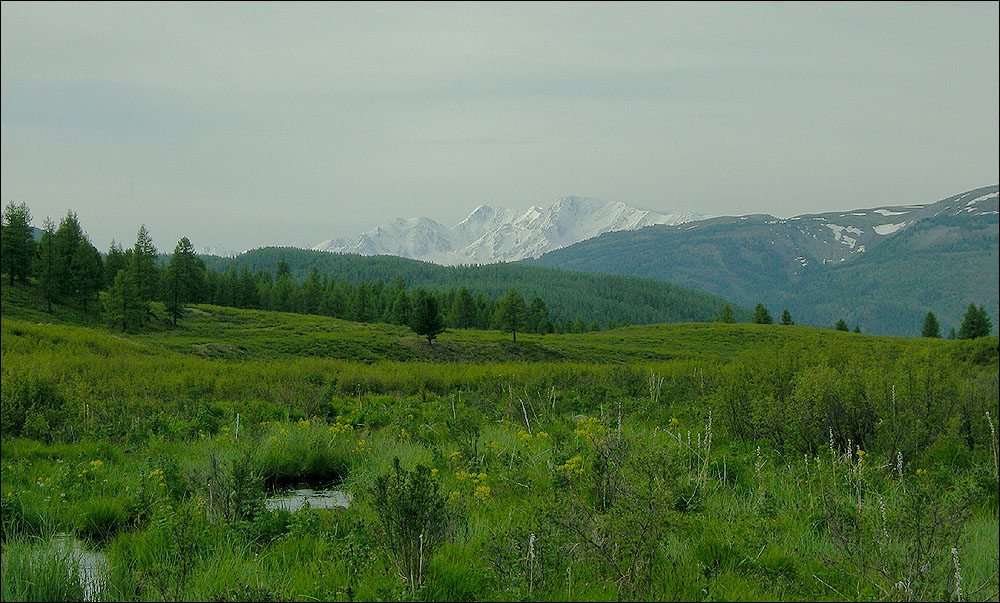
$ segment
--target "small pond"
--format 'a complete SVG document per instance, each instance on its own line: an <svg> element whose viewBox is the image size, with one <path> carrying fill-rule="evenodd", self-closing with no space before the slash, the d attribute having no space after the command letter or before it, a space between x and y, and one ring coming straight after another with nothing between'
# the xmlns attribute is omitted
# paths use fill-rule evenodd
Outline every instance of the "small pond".
<svg viewBox="0 0 1000 603"><path fill-rule="evenodd" d="M348 508L354 498L350 493L334 490L317 490L304 488L273 495L265 499L265 508L272 510L285 510L293 513L303 508L317 509Z"/></svg>
<svg viewBox="0 0 1000 603"><path fill-rule="evenodd" d="M106 569L107 563L106 557L102 552L88 550L82 542L72 534L60 533L53 536L53 543L56 548L69 554L77 563L80 583L83 588L83 601L94 601L103 586L103 580L102 572Z"/></svg>

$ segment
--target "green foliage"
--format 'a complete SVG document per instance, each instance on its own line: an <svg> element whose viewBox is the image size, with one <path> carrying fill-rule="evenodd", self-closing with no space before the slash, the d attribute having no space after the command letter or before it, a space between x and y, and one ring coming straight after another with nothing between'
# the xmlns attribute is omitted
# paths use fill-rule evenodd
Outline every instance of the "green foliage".
<svg viewBox="0 0 1000 603"><path fill-rule="evenodd" d="M120 270L116 276L113 284L102 298L103 314L103 320L112 327L125 332L134 332L141 326L145 313L145 308L142 303L134 271L128 270Z"/></svg>
<svg viewBox="0 0 1000 603"><path fill-rule="evenodd" d="M444 321L438 309L438 304L436 298L421 291L418 291L412 319L412 327L415 333L427 338L428 343L432 344L435 338L444 331Z"/></svg>
<svg viewBox="0 0 1000 603"><path fill-rule="evenodd" d="M146 303L155 298L159 284L159 271L157 265L157 251L148 230L145 225L141 225L133 249L131 269L140 302Z"/></svg>
<svg viewBox="0 0 1000 603"><path fill-rule="evenodd" d="M773 320L768 311L764 305L760 303L758 303L755 310L754 317L754 323L759 324L772 324Z"/></svg>
<svg viewBox="0 0 1000 603"><path fill-rule="evenodd" d="M315 419L301 419L293 424L278 423L268 424L268 435L260 447L255 451L255 465L264 484L271 487L305 483L323 485L340 482L347 477L350 467L350 455L356 444L350 439L338 436L338 432Z"/></svg>
<svg viewBox="0 0 1000 603"><path fill-rule="evenodd" d="M182 329L155 328L127 335L65 323L83 322L82 312L42 314L39 290L4 285L0 375L3 460L1 509L6 539L71 531L98 541L108 558L102 600L698 600L743 598L797 600L883 599L886 591L911 600L954 598L954 546L961 562L964 599L985 598L996 589L996 476L997 336L957 341L851 336L815 328L780 329L756 324L688 324L626 327L594 333L526 335L514 347L502 332L450 331L429 347L403 326L353 324L335 318L193 305ZM265 509L270 490L304 482L351 493L350 507L290 512Z"/></svg>
<svg viewBox="0 0 1000 603"><path fill-rule="evenodd" d="M731 323L735 322L735 318L733 310L731 306L727 302L723 307L716 319L716 322L727 323Z"/></svg>
<svg viewBox="0 0 1000 603"><path fill-rule="evenodd" d="M835 330L840 331L848 332L849 328L845 320L842 318L835 323L834 328Z"/></svg>
<svg viewBox="0 0 1000 603"><path fill-rule="evenodd" d="M794 325L795 324L791 317L790 313L787 309L783 310L781 321L780 324L786 326Z"/></svg>
<svg viewBox="0 0 1000 603"><path fill-rule="evenodd" d="M513 340L516 344L516 337L517 331L522 329L524 323L526 318L527 308L523 299L516 289L511 288L507 293L500 301L497 311L496 319L497 323L504 331L512 333Z"/></svg>
<svg viewBox="0 0 1000 603"><path fill-rule="evenodd" d="M980 337L988 336L992 329L992 324L985 310L981 304L978 308L973 304L970 304L963 318L958 334L958 339L974 339Z"/></svg>
<svg viewBox="0 0 1000 603"><path fill-rule="evenodd" d="M80 581L80 573L77 562L69 550L61 549L48 542L16 538L8 540L4 543L1 556L2 564L0 571L0 587L3 601L82 601L84 594Z"/></svg>
<svg viewBox="0 0 1000 603"><path fill-rule="evenodd" d="M165 292L165 303L167 311L175 325L183 313L185 305L201 299L204 279L204 264L195 253L192 245L187 237L183 237L176 246L164 276Z"/></svg>
<svg viewBox="0 0 1000 603"><path fill-rule="evenodd" d="M8 275L11 286L16 280L26 283L32 271L35 254L35 242L31 223L32 219L30 211L25 203L16 204L11 200L4 208L0 228L0 270Z"/></svg>
<svg viewBox="0 0 1000 603"><path fill-rule="evenodd" d="M935 316L932 312L928 312L926 316L922 327L921 334L922 337L937 338L941 337L939 324Z"/></svg>
<svg viewBox="0 0 1000 603"><path fill-rule="evenodd" d="M446 507L445 497L440 493L440 486L431 476L430 468L418 464L411 472L401 468L399 458L394 458L391 472L377 477L370 495L379 523L377 535L379 544L392 559L400 574L406 581L412 595L425 582L426 568L435 550L446 538L453 520L452 516Z"/></svg>

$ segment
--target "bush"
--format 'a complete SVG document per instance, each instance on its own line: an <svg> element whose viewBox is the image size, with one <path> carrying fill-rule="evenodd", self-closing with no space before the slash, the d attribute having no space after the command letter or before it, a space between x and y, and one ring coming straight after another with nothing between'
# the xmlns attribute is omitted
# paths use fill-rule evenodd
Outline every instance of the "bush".
<svg viewBox="0 0 1000 603"><path fill-rule="evenodd" d="M371 496L379 522L377 541L393 561L400 573L406 579L412 595L423 584L429 561L435 549L445 538L452 524L452 514L447 510L445 497L441 494L438 482L433 479L429 468L419 464L412 472L401 469L398 457L393 459L393 472L377 477Z"/></svg>

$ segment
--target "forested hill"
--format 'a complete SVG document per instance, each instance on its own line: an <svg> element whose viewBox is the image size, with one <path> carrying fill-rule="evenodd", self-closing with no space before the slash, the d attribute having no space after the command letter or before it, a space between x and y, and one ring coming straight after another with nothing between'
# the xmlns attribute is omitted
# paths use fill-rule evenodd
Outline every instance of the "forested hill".
<svg viewBox="0 0 1000 603"><path fill-rule="evenodd" d="M682 286L635 277L596 274L506 263L469 266L444 266L391 256L364 256L280 247L268 247L249 251L232 258L201 256L208 269L222 272L230 269L275 272L279 262L287 263L293 280L303 282L315 268L321 275L355 284L381 280L388 285L400 278L407 288L421 287L433 290L447 290L464 286L475 294L480 293L497 300L513 287L526 299L543 298L552 319L580 318L589 324L595 321L602 326L613 324L644 324L713 321L727 303L725 299ZM736 320L750 320L751 311L729 304L734 308Z"/></svg>
<svg viewBox="0 0 1000 603"><path fill-rule="evenodd" d="M768 215L724 217L676 226L653 226L637 231L610 233L525 261L534 265L653 278L720 295L746 306L760 302L777 312L787 308L797 323L829 327L841 318L867 333L906 336L919 335L927 312L934 312L944 332L958 327L969 304L983 305L995 326L998 322L998 187L994 185L965 192L928 205L890 206L779 219Z"/></svg>

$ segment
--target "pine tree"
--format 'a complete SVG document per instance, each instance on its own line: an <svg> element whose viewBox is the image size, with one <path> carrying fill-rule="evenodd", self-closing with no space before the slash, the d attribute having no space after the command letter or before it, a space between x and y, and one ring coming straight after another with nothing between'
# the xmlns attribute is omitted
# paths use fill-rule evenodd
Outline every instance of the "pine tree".
<svg viewBox="0 0 1000 603"><path fill-rule="evenodd" d="M57 298L59 289L58 280L57 266L61 261L55 239L55 226L51 219L47 217L43 224L43 233L38 245L38 269L39 285L43 296L47 304L47 311L51 313L53 301Z"/></svg>
<svg viewBox="0 0 1000 603"><path fill-rule="evenodd" d="M467 287L463 285L458 290L455 297L449 317L449 322L456 328L467 329L476 327L476 320L477 310L475 301L472 296Z"/></svg>
<svg viewBox="0 0 1000 603"><path fill-rule="evenodd" d="M144 306L139 297L139 291L134 279L134 274L132 270L123 269L118 272L112 285L102 298L104 311L103 316L105 321L112 326L127 332L133 331L140 326L145 310Z"/></svg>
<svg viewBox="0 0 1000 603"><path fill-rule="evenodd" d="M165 306L174 326L183 314L184 306L197 300L204 283L204 265L201 259L197 256L191 243L187 237L183 237L176 245L165 275Z"/></svg>
<svg viewBox="0 0 1000 603"><path fill-rule="evenodd" d="M940 326L935 316L932 312L928 312L925 318L922 329L922 337L929 338L940 338Z"/></svg>
<svg viewBox="0 0 1000 603"><path fill-rule="evenodd" d="M503 330L512 333L514 343L516 343L516 332L523 329L523 323L527 308L523 299L516 289L512 287L504 297L500 301L497 310L497 316L498 322Z"/></svg>
<svg viewBox="0 0 1000 603"><path fill-rule="evenodd" d="M300 311L307 314L318 314L323 290L322 280L317 268L313 267L310 272L309 276L303 284L301 288L301 306Z"/></svg>
<svg viewBox="0 0 1000 603"><path fill-rule="evenodd" d="M735 318L733 310L731 306L727 302L723 307L716 319L716 322L725 323L727 324L735 322Z"/></svg>
<svg viewBox="0 0 1000 603"><path fill-rule="evenodd" d="M137 240L133 249L132 262L132 277L137 288L139 299L143 306L143 314L148 313L148 302L155 298L158 287L159 275L156 263L157 259L157 252L150 235L145 225L141 225L137 235Z"/></svg>
<svg viewBox="0 0 1000 603"><path fill-rule="evenodd" d="M970 304L963 318L963 321L959 329L958 334L958 339L972 339L989 335L992 329L992 324L982 304L977 308L974 304Z"/></svg>
<svg viewBox="0 0 1000 603"><path fill-rule="evenodd" d="M133 251L131 248L126 252L121 245L114 240L112 241L104 261L104 288L106 289L111 287L119 271L123 269L128 269L131 264L131 259Z"/></svg>
<svg viewBox="0 0 1000 603"><path fill-rule="evenodd" d="M781 325L789 326L795 324L791 317L790 312L786 309L782 312Z"/></svg>
<svg viewBox="0 0 1000 603"><path fill-rule="evenodd" d="M73 261L77 254L78 247L82 244L84 235L75 212L69 211L61 221L54 235L54 244L57 251L56 256L57 260L54 265L57 296L63 298L76 296L76 286L78 279L74 271ZM82 270L82 265L78 266Z"/></svg>
<svg viewBox="0 0 1000 603"><path fill-rule="evenodd" d="M408 326L412 321L410 300L409 296L404 288L397 291L389 316L389 322L392 324Z"/></svg>
<svg viewBox="0 0 1000 603"><path fill-rule="evenodd" d="M548 313L547 308L541 298L536 296L532 300L526 311L525 330L528 332L540 334L545 332L545 325L548 321Z"/></svg>
<svg viewBox="0 0 1000 603"><path fill-rule="evenodd" d="M7 273L12 286L17 279L25 284L32 272L36 246L31 225L32 218L26 203L15 204L9 201L3 212L0 232L0 270Z"/></svg>
<svg viewBox="0 0 1000 603"><path fill-rule="evenodd" d="M433 341L437 335L445 331L443 318L440 314L437 300L432 294L428 294L422 290L418 290L416 301L414 305L412 330L419 335L427 337L429 344L433 345Z"/></svg>
<svg viewBox="0 0 1000 603"><path fill-rule="evenodd" d="M70 271L73 281L73 288L83 307L84 312L88 311L89 300L96 299L97 294L103 287L103 265L100 253L91 243L85 234L83 238L78 244L70 265Z"/></svg>
<svg viewBox="0 0 1000 603"><path fill-rule="evenodd" d="M758 324L772 324L773 320L765 306L759 302L755 308L754 322Z"/></svg>
<svg viewBox="0 0 1000 603"><path fill-rule="evenodd" d="M847 332L850 330L845 320L842 318L837 321L835 325L835 330Z"/></svg>
<svg viewBox="0 0 1000 603"><path fill-rule="evenodd" d="M859 334L861 333L860 326L856 324L856 325L853 331L854 333Z"/></svg>

